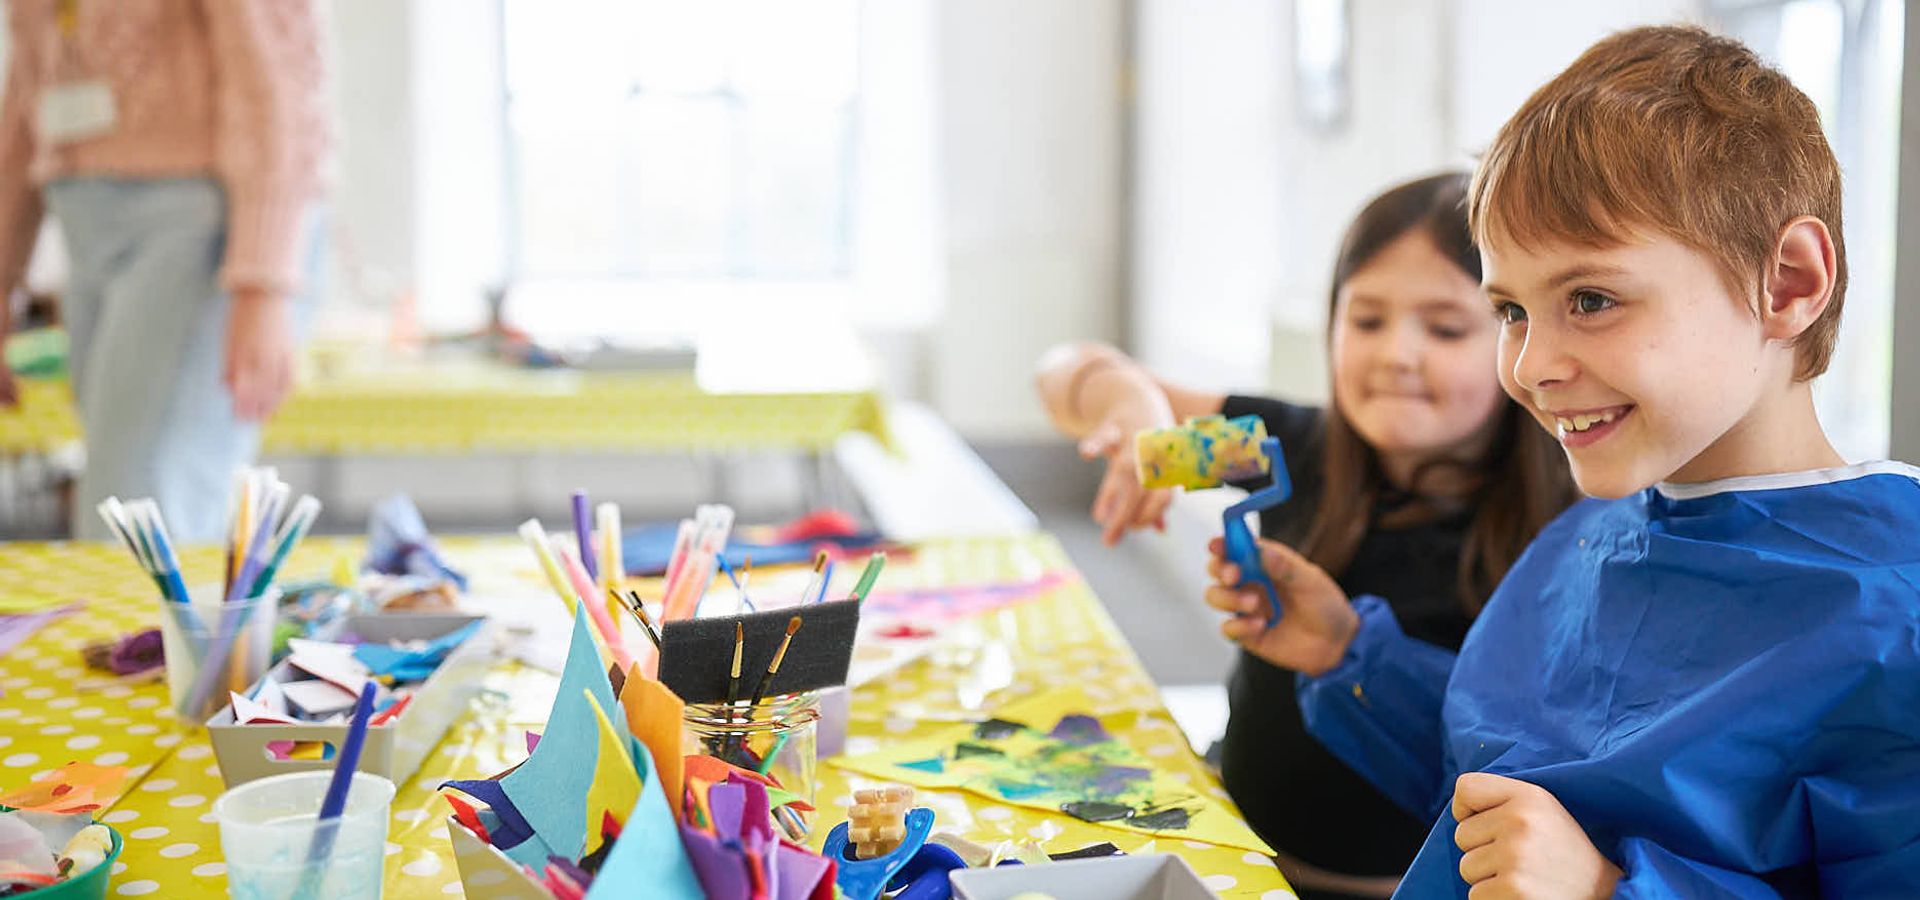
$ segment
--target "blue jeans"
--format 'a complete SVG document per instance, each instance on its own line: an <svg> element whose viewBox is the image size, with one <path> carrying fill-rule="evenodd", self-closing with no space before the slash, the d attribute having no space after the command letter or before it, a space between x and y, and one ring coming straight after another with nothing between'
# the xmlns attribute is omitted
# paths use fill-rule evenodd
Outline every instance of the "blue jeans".
<svg viewBox="0 0 1920 900"><path fill-rule="evenodd" d="M61 314L69 333L71 382L87 445L87 462L79 480L73 519L75 539L111 540L94 507L108 496L156 499L176 542L218 541L224 533L235 468L251 463L259 448L259 424L239 420L221 378L230 298L216 281L224 253L227 203L224 190L214 178L124 178L88 176L57 180L44 188L48 208L61 225L72 262ZM296 341L303 334L318 296L320 211L315 209L302 224L308 252L301 295L291 299Z"/></svg>

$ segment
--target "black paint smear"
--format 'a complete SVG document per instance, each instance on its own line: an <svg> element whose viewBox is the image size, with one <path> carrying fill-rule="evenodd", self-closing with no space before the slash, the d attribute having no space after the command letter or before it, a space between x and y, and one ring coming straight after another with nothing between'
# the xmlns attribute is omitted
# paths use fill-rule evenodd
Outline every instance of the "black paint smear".
<svg viewBox="0 0 1920 900"><path fill-rule="evenodd" d="M967 742L960 742L954 746L954 759L963 759L979 757L1004 757L1006 753L989 745Z"/></svg>
<svg viewBox="0 0 1920 900"><path fill-rule="evenodd" d="M1103 822L1129 818L1134 812L1133 808L1121 804L1098 801L1075 801L1062 804L1061 809L1064 813L1087 822Z"/></svg>
<svg viewBox="0 0 1920 900"><path fill-rule="evenodd" d="M1053 854L1049 854L1049 858L1055 861L1064 861L1076 859L1097 858L1125 855L1118 847L1110 842L1104 842L1099 844L1091 845L1076 850Z"/></svg>
<svg viewBox="0 0 1920 900"><path fill-rule="evenodd" d="M979 723L974 732L974 738L982 740L1000 740L1013 736L1025 728L1023 724L995 718Z"/></svg>
<svg viewBox="0 0 1920 900"><path fill-rule="evenodd" d="M1128 822L1132 826L1148 830L1183 830L1190 826L1191 813L1185 808L1174 807L1156 812L1133 816Z"/></svg>

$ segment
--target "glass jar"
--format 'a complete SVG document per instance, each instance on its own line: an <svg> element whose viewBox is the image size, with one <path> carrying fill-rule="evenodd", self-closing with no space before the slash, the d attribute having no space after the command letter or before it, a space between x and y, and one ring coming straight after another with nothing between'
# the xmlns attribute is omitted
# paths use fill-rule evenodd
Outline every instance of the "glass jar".
<svg viewBox="0 0 1920 900"><path fill-rule="evenodd" d="M755 705L744 699L736 703L686 704L683 718L686 753L711 756L766 776L781 789L813 806L817 781L817 731L820 714L818 692L765 697ZM790 839L802 843L810 831L813 814L788 807L778 807L773 814Z"/></svg>

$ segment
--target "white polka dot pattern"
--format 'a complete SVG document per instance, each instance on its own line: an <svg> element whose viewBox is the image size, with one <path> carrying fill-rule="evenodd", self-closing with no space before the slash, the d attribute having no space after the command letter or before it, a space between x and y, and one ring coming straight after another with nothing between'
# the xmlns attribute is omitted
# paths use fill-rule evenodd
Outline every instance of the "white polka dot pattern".
<svg viewBox="0 0 1920 900"><path fill-rule="evenodd" d="M0 544L0 596L31 596L51 583L89 599L85 617L35 633L0 662L0 790L74 759L131 768L142 778L98 815L126 839L109 896L225 897L227 888L218 827L210 805L226 789L204 732L177 722L167 705L165 683L59 676L77 664L78 644L152 626L157 615L150 591L110 544ZM1169 726L1155 692L1090 592L1072 580L1039 599L960 626L973 641L1004 641L1017 665L1013 684L988 701L993 706L1062 684L1095 685L1113 712L1139 712L1137 725L1115 732L1152 756L1155 763L1210 791L1217 785ZM547 709L520 698L552 697L552 675L504 663L487 676L488 693L514 698L510 703L478 708L459 720L394 800L385 867L385 897L415 900L463 894L444 826L449 809L432 788L445 779L490 776L525 758L523 728L537 728ZM929 792L924 802L969 839L990 847L1005 840L1043 840L1055 852L1110 840L1129 852L1179 852L1210 885L1228 885L1232 896L1288 900L1294 897L1268 859L1246 851L1173 841L1141 841L1140 836L957 793ZM847 747L863 753L971 714L952 688L958 672L931 657L856 691ZM1005 581L1071 567L1052 538L944 540L921 548L913 560L896 560L883 576L883 585L899 588ZM454 538L442 542L455 564L473 574L476 594L502 584L501 593L543 589L513 538ZM306 541L286 565L297 576L328 570L337 558L360 559L358 539L317 538ZM843 815L855 781L835 767L821 765L816 796L823 809L816 840ZM216 547L184 550L183 567L191 574L216 572L222 561Z"/></svg>

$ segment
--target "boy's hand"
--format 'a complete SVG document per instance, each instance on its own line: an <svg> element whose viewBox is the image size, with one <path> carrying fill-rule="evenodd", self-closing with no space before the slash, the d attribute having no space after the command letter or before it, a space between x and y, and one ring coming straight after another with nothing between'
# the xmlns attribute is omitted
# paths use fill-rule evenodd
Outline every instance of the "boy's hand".
<svg viewBox="0 0 1920 900"><path fill-rule="evenodd" d="M1084 459L1107 458L1108 465L1092 508L1092 519L1103 528L1102 540L1108 546L1115 546L1128 529L1151 527L1164 530L1164 514L1173 494L1167 489L1149 490L1141 487L1136 469L1135 435L1143 429L1169 427L1175 424L1171 409L1164 397L1142 397L1139 402L1118 404L1112 413L1079 442L1079 451Z"/></svg>
<svg viewBox="0 0 1920 900"><path fill-rule="evenodd" d="M1224 540L1215 537L1209 544L1209 573L1215 582L1206 589L1206 603L1233 616L1221 624L1222 635L1272 664L1315 677L1338 665L1359 626L1359 619L1343 590L1325 571L1286 545L1259 538L1263 567L1273 583L1282 607L1282 617L1272 628L1265 627L1271 608L1260 585L1235 586L1240 578L1239 567L1223 558Z"/></svg>
<svg viewBox="0 0 1920 900"><path fill-rule="evenodd" d="M1582 828L1550 792L1531 783L1483 772L1468 772L1458 777L1451 810L1457 822L1454 841L1465 853L1459 867L1462 878L1470 884L1473 899L1538 897L1609 898L1622 872L1598 852Z"/></svg>

